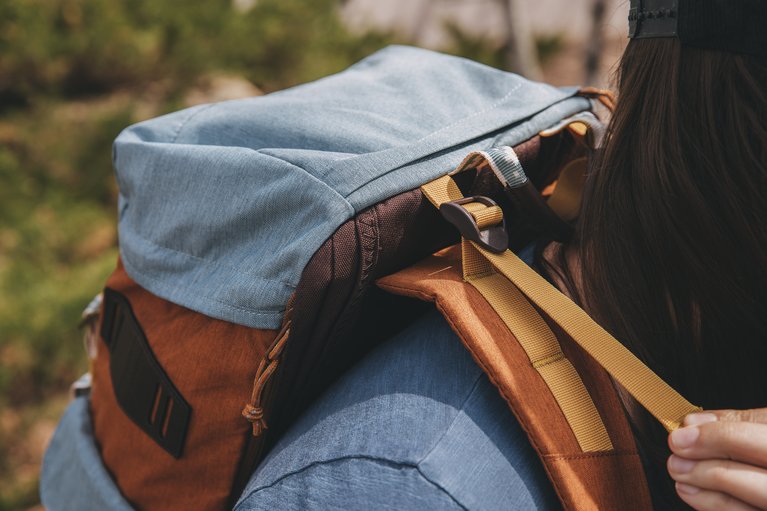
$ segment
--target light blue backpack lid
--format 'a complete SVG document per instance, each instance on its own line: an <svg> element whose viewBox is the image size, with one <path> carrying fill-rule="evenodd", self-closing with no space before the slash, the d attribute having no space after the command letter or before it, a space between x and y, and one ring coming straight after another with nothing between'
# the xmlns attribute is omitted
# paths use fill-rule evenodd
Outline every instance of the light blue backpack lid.
<svg viewBox="0 0 767 511"><path fill-rule="evenodd" d="M278 328L286 304L311 256L334 231L358 212L386 198L417 187L453 169L469 151L520 143L564 118L590 108L589 100L575 96L575 89L557 89L467 60L419 49L395 46L382 50L337 75L266 96L190 108L131 126L122 132L114 143L114 160L119 188L119 230L121 258L129 275L149 292L215 318L258 328Z"/></svg>

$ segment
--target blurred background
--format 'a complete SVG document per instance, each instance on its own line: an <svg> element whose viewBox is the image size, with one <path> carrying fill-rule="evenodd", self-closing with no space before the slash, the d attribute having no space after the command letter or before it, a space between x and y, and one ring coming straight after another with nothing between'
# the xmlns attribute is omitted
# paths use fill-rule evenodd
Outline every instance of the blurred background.
<svg viewBox="0 0 767 511"><path fill-rule="evenodd" d="M411 44L460 55L558 85L586 84L606 86L610 71L626 43L627 0L202 0L195 2L165 2L154 0L0 0L0 511L38 508L37 484L42 453L67 402L69 384L88 368L77 327L81 310L100 289L115 263L117 238L115 226L116 190L111 167L111 142L122 128L135 122L195 104L263 94L334 73L390 43Z"/></svg>

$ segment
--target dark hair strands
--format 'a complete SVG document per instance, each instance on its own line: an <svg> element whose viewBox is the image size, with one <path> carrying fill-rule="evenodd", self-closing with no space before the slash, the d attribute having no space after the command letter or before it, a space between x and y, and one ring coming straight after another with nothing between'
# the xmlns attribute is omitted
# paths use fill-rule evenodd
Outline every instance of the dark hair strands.
<svg viewBox="0 0 767 511"><path fill-rule="evenodd" d="M631 40L618 71L618 105L610 124L606 146L593 160L573 248L578 250L583 306L605 327L670 384L695 403L709 409L767 407L767 145L767 61L762 58L684 47L675 39ZM664 469L668 451L665 431L629 398L623 398L643 452L656 506L661 510L682 506ZM560 271L570 282L567 287L573 287L573 276Z"/></svg>

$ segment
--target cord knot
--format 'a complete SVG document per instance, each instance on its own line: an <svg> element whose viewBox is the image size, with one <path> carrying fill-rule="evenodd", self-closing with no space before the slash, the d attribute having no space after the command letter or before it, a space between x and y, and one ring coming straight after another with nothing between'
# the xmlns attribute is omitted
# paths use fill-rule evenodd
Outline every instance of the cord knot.
<svg viewBox="0 0 767 511"><path fill-rule="evenodd" d="M253 425L253 435L257 437L261 435L264 430L268 429L264 416L264 411L262 407L249 404L246 404L242 411L242 416Z"/></svg>

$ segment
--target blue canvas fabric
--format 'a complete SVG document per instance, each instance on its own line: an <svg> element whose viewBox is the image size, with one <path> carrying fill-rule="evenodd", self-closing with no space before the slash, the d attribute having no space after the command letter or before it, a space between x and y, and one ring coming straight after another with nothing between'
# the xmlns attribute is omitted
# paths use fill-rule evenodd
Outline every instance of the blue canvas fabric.
<svg viewBox="0 0 767 511"><path fill-rule="evenodd" d="M72 401L65 412L47 449L43 460L40 481L40 495L42 504L49 511L65 510L80 511L96 510L129 511L133 509L121 494L101 461L99 451L94 439L89 409L89 400L87 396L80 396Z"/></svg>
<svg viewBox="0 0 767 511"><path fill-rule="evenodd" d="M257 328L278 328L286 304L311 256L335 230L358 212L390 196L417 187L453 169L469 151L519 143L572 114L589 109L589 100L574 96L574 89L558 89L459 58L407 47L389 47L332 77L262 97L195 107L134 125L116 139L113 158L119 186L119 230L121 258L129 275L143 287L161 297L213 317Z"/></svg>

